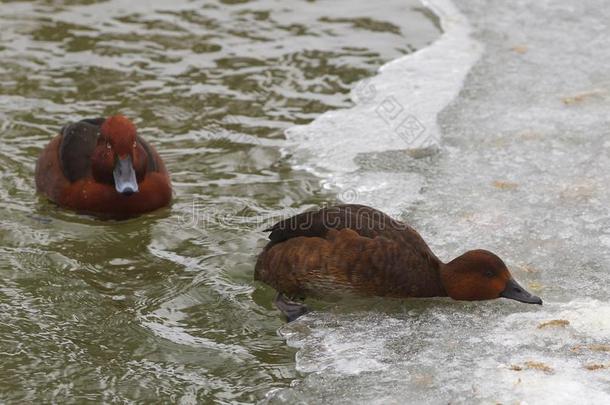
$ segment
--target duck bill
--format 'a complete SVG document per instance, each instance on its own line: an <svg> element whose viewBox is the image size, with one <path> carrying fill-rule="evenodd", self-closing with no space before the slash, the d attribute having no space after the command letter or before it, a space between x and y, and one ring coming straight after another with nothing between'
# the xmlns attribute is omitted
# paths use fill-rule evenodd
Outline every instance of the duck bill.
<svg viewBox="0 0 610 405"><path fill-rule="evenodd" d="M520 302L532 304L537 304L542 305L542 300L537 296L533 295L526 290L518 284L515 280L511 278L506 285L505 290L499 295L502 297L515 300Z"/></svg>
<svg viewBox="0 0 610 405"><path fill-rule="evenodd" d="M117 158L113 172L114 182L116 191L123 195L128 196L132 195L134 193L138 192L138 185L135 172L132 161L131 156L127 155L127 156Z"/></svg>

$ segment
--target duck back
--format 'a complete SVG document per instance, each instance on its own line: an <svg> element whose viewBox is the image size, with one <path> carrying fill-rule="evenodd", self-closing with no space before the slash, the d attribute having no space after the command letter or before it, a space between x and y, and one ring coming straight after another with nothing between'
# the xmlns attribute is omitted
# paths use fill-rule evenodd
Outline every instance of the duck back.
<svg viewBox="0 0 610 405"><path fill-rule="evenodd" d="M395 220L379 211L362 205L339 205L310 212L306 212L279 222L270 228L270 241L259 256L255 270L255 278L270 285L280 292L293 297L315 296L322 297L350 294L367 296L422 297L445 295L441 285L439 272L441 264L418 233L405 223Z"/></svg>

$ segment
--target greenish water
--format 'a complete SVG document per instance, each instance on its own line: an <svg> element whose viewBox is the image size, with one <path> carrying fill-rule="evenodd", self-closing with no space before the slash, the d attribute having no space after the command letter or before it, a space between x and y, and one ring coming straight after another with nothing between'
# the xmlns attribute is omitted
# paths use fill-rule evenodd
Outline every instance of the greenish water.
<svg viewBox="0 0 610 405"><path fill-rule="evenodd" d="M426 45L439 34L436 20L414 0L384 2L382 8L363 1L210 1L134 2L114 1L6 2L0 3L0 381L0 401L12 403L35 402L82 403L87 401L104 402L246 403L261 400L273 389L287 387L300 376L294 366L294 352L275 331L284 323L271 305L273 290L252 281L254 259L266 236L259 231L273 220L335 198L319 190L318 179L290 167L280 155L286 127L309 122L323 112L351 105L347 93L356 81L371 75L383 63ZM142 135L156 145L172 174L175 200L171 208L124 222L102 221L61 210L36 195L33 174L37 154L64 123L84 118L108 115L119 111L134 119Z"/></svg>

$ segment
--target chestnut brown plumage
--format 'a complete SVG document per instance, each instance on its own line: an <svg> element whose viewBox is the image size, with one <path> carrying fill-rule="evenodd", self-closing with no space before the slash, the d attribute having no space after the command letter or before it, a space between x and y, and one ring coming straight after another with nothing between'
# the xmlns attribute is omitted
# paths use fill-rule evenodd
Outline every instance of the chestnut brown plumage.
<svg viewBox="0 0 610 405"><path fill-rule="evenodd" d="M285 308L294 309L300 305L285 298L326 297L348 294L402 298L446 296L463 300L481 300L505 297L528 303L543 303L539 298L528 293L514 281L502 260L492 253L484 250L469 251L446 264L439 260L416 231L405 223L395 220L378 210L362 205L347 204L324 208L317 211L306 212L279 222L268 229L270 241L260 254L256 263L255 278L268 284L278 291L276 305L290 317Z"/></svg>
<svg viewBox="0 0 610 405"><path fill-rule="evenodd" d="M64 126L58 135L52 139L42 152L37 162L35 174L37 190L52 201L63 207L93 214L121 218L142 214L166 206L170 203L172 193L170 177L161 158L154 147L137 134L135 125L128 119L120 114L106 118L87 119Z"/></svg>

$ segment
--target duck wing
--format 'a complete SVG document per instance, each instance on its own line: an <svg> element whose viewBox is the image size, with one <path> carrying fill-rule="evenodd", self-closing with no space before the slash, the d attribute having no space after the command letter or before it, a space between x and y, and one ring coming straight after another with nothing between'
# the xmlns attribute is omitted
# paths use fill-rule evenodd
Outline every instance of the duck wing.
<svg viewBox="0 0 610 405"><path fill-rule="evenodd" d="M443 295L439 273L439 262L429 255L429 249L423 251L412 246L380 236L373 238L362 236L352 229L344 228L340 230L329 229L324 237L297 236L276 244L270 243L259 256L255 267L254 278L271 286L281 293L293 298L315 297L322 298L332 298L352 294L364 296L411 297L426 297Z"/></svg>
<svg viewBox="0 0 610 405"><path fill-rule="evenodd" d="M319 210L305 212L279 222L264 231L270 231L270 245L279 243L299 236L324 238L330 229L351 229L361 236L369 238L380 236L428 253L433 254L418 232L405 223L394 219L379 210L367 206L356 204L343 204L324 208Z"/></svg>
<svg viewBox="0 0 610 405"><path fill-rule="evenodd" d="M91 156L96 146L100 131L100 127L105 118L96 118L94 119L87 119L66 125L61 130L62 140L59 149L59 157L64 175L71 183L89 175L91 170Z"/></svg>

